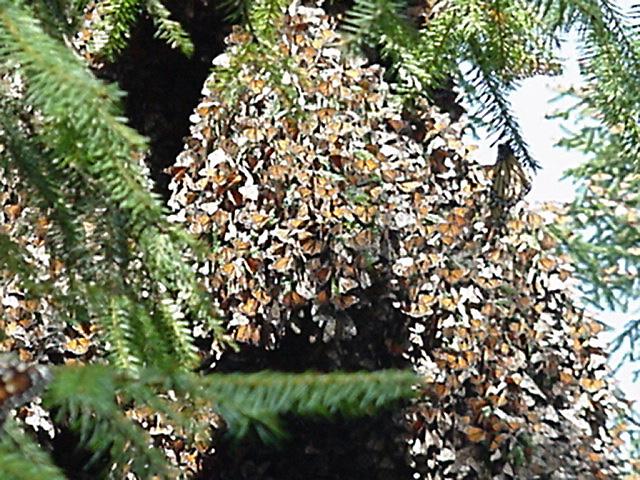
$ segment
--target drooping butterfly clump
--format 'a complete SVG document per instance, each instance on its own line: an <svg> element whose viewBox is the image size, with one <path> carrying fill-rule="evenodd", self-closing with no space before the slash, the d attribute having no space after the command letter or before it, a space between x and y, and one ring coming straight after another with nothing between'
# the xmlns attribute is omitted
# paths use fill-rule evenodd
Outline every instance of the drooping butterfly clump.
<svg viewBox="0 0 640 480"><path fill-rule="evenodd" d="M324 327L325 338L341 327L356 333L351 327L334 325L335 314L372 301L366 293L382 281L402 312L413 318L423 318L428 312L425 286L410 281L418 271L443 259L438 244L456 245L470 211L465 205L456 203L450 185L471 195L483 185L477 169L467 179L466 150L460 141L460 128L421 99L412 114L403 115L400 100L390 94L380 66L364 67L361 58L345 61L339 48L340 38L327 19L304 9L290 17L278 48L283 65L271 70L248 61L234 86L239 95L230 100L223 91L210 87L220 81L215 72L205 84L204 98L193 115L192 135L171 171L173 176L171 204L176 220L185 222L191 232L209 238L214 249L210 264L202 267L221 309L227 313L230 325L251 339L273 345L288 327L295 330L298 311L310 306L312 319ZM229 50L215 61L224 69L251 39L249 35L239 31L230 37Z"/></svg>
<svg viewBox="0 0 640 480"><path fill-rule="evenodd" d="M408 461L417 479L616 478L618 468L612 459L619 432L607 428L618 404L606 379L605 354L595 339L600 327L572 301L570 264L553 253L554 243L545 226L544 216L519 203L511 206L499 225L493 225L491 171L477 164L461 139L463 124L452 121L421 97L409 106L393 93L382 68L345 53L333 21L319 9L293 5L287 12L267 61L258 55L250 33L238 30L228 38L228 50L214 61L215 69L203 86L203 97L192 116L191 134L170 173L172 218L211 244L208 262L197 266L236 340L275 351L288 337L302 338L312 350L339 340L349 341L353 349L333 350L333 366L343 366L350 355L358 355L358 341L370 342L374 324L386 351L370 350L369 355L392 355L411 365L428 382L420 397L405 413ZM377 366L372 358L359 367ZM393 328L395 338L384 338Z"/></svg>

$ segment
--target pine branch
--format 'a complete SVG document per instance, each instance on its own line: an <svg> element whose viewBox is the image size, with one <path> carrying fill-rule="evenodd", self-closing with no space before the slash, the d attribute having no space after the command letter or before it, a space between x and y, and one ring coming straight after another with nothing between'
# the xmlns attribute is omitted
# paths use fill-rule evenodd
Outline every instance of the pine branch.
<svg viewBox="0 0 640 480"><path fill-rule="evenodd" d="M171 14L167 8L158 0L146 0L147 9L151 16L157 28L155 36L160 39L165 40L173 49L179 49L182 53L188 57L192 57L194 50L194 46L189 36L178 22L170 19Z"/></svg>
<svg viewBox="0 0 640 480"><path fill-rule="evenodd" d="M640 154L640 53L635 43L630 39L623 16L612 3L606 0L584 0L576 4L580 13L584 43L581 69L591 84L591 92L586 100L602 114L604 122L611 128L619 130L624 153L630 157L637 159Z"/></svg>
<svg viewBox="0 0 640 480"><path fill-rule="evenodd" d="M571 3L572 14L580 26L583 55L580 68L588 81L588 87L579 94L579 103L572 109L590 123L595 119L599 125L585 125L560 143L564 146L582 151L589 157L582 165L567 172L580 185L576 199L571 205L559 238L563 241L564 246L576 260L577 271L586 302L599 307L627 309L628 301L637 297L640 286L637 275L640 253L636 248L638 240L635 217L639 204L636 193L640 185L637 166L640 154L640 80L640 52L634 27L614 3L604 0L583 0Z"/></svg>
<svg viewBox="0 0 640 480"><path fill-rule="evenodd" d="M147 181L134 158L140 157L146 148L146 140L124 124L118 101L122 94L114 87L97 81L72 53L61 44L44 34L28 13L14 6L7 0L0 1L0 57L19 63L27 85L26 101L41 111L45 121L37 133L43 144L47 145L59 168L83 179L82 193L85 198L101 198L107 214L96 215L96 223L102 225L106 234L100 247L105 258L93 266L93 271L103 276L103 288L122 293L128 290L143 303L153 308L153 302L172 294L181 300L181 310L210 325L217 325L212 319L210 303L195 274L182 258L202 251L195 240L166 220L166 212L158 197L149 191ZM188 369L195 358L186 344L190 341L179 314L173 321L172 332L180 336L174 340L180 345L177 361L184 361L183 368ZM150 279L160 297L144 300L143 282ZM127 258L138 256L144 261L138 274L130 270ZM99 314L100 306L96 304L92 311ZM219 325L214 333L222 334ZM89 298L100 299L100 294Z"/></svg>
<svg viewBox="0 0 640 480"><path fill-rule="evenodd" d="M374 1L364 0L356 0L352 8L347 11L343 27L344 30L352 35L357 39L372 38L376 30L382 27L385 23L397 25L406 20L401 13L408 5L402 0L378 0ZM404 24L402 28L409 31L409 24ZM414 31L411 35L415 36Z"/></svg>
<svg viewBox="0 0 640 480"><path fill-rule="evenodd" d="M342 29L348 34L350 42L356 45L375 46L379 44L383 58L391 60L393 70L398 71L399 89L406 93L419 91L424 92L437 87L446 79L452 70L456 69L455 61L458 38L455 29L456 22L454 10L447 10L432 20L422 31L418 32L408 21L403 14L407 7L406 1L398 0L356 0L353 7L347 12Z"/></svg>
<svg viewBox="0 0 640 480"><path fill-rule="evenodd" d="M110 351L112 362L118 369L136 375L140 366L140 355L132 353L132 347L135 347L133 340L132 323L129 319L133 313L130 303L126 297L122 296L117 297L115 296L110 299L110 307L106 312L106 317L103 321L107 340L111 346Z"/></svg>
<svg viewBox="0 0 640 480"><path fill-rule="evenodd" d="M171 19L171 13L160 0L97 0L92 7L96 10L98 19L92 27L93 33L93 40L88 48L94 53L113 62L117 57L127 46L132 29L145 11L149 14L156 27L155 37L164 40L172 48L177 49L189 57L193 54L194 46L189 36L179 22Z"/></svg>
<svg viewBox="0 0 640 480"><path fill-rule="evenodd" d="M385 406L413 395L414 386L420 382L414 373L403 371L383 371L366 373L296 374L269 372L249 374L214 374L203 376L193 373L160 371L149 369L141 370L137 376L130 376L101 365L78 367L59 367L44 397L45 405L60 409L56 422L65 421L82 436L82 443L99 455L109 452L121 472L129 469L140 476L165 471L160 451L149 447L150 441L145 432L134 425L121 413L118 402L138 408L146 405L183 430L190 437L211 427L195 420L199 413L217 409L226 417L231 435L238 439L255 429L264 441L272 441L284 435L278 417L283 414L324 416L340 414L347 416L368 415ZM163 399L168 391L173 391L177 400L171 403Z"/></svg>
<svg viewBox="0 0 640 480"><path fill-rule="evenodd" d="M193 321L200 322L209 327L216 338L221 339L225 333L213 309L208 295L187 262L193 255L184 248L180 249L178 245L188 245L193 242L183 232L184 238L173 239L172 235L161 233L148 229L139 239L144 262L151 280L151 289L155 291L158 302L156 307L159 314L161 323L170 335L164 340L173 345L176 360L182 361L185 367L194 366L196 361L195 348L192 344L192 339L184 318L185 314L190 314ZM173 300L172 296L178 299L178 303Z"/></svg>
<svg viewBox="0 0 640 480"><path fill-rule="evenodd" d="M529 155L528 146L521 133L518 122L512 112L508 96L516 84L505 84L487 69L488 67L480 63L472 66L465 76L469 78L471 87L468 92L475 99L477 104L481 106L477 116L488 126L490 131L498 136L494 143L502 142L509 145L518 160L535 171L540 168L540 164ZM476 57L477 61L482 62L482 57Z"/></svg>
<svg viewBox="0 0 640 480"><path fill-rule="evenodd" d="M638 362L638 345L640 341L640 319L635 319L628 322L622 332L613 339L610 348L612 352L624 352L622 356L614 367L612 373L616 373L626 364ZM634 374L633 382L636 382L640 376L640 368L637 368Z"/></svg>
<svg viewBox="0 0 640 480"><path fill-rule="evenodd" d="M234 437L241 437L254 428L258 435L266 442L272 442L282 436L284 432L277 416L287 413L303 416L331 416L339 413L346 416L370 415L376 410L395 401L412 396L412 389L418 380L413 372L397 371L381 371L368 373L338 373L322 374L315 373L293 374L273 372L261 372L253 374L214 374L204 377L203 387L207 393L207 397L219 402L224 417L229 422L230 432Z"/></svg>
<svg viewBox="0 0 640 480"><path fill-rule="evenodd" d="M80 193L81 180L88 180L60 166L60 162L39 139L35 125L29 125L28 121L20 118L20 106L5 104L0 110L4 112L0 121L3 128L2 139L5 146L5 158L15 170L6 172L14 177L13 182L26 192L27 206L36 207L27 210L31 216L31 223L35 224L39 217L54 221L48 225L46 236L47 252L59 260L64 260L68 287L64 293L46 282L47 289L43 291L41 265L35 258L28 258L33 268L29 277L23 276L21 280L22 287L32 291L37 284L39 296L45 296L59 305L69 306L73 309L82 304L91 303L95 296L89 293L86 288L89 283L98 281L104 285L112 285L114 278L121 278L105 261L98 270L93 259L99 254L110 260L115 256L122 258L121 252L114 253L120 242L103 220L113 215L101 215L103 222L95 218L96 210L95 202L89 201L90 195ZM94 223L96 237L88 236L83 227L84 222ZM98 235L105 236L110 240L101 246L96 241ZM101 305L93 303L92 311L102 311ZM72 318L67 312L59 311L60 315ZM28 117L27 112L21 112L24 117ZM37 279L39 284L33 283Z"/></svg>
<svg viewBox="0 0 640 480"><path fill-rule="evenodd" d="M192 367L196 365L198 361L197 350L193 342L192 337L180 305L168 297L162 298L158 309L158 315L161 323L168 334L163 340L168 344L173 357L180 365L184 365Z"/></svg>
<svg viewBox="0 0 640 480"><path fill-rule="evenodd" d="M352 41L370 44L373 40L381 43L383 56L389 58L400 72L401 89L410 93L417 90L428 96L429 90L437 88L451 75L459 71L459 64L470 61L474 67L474 77L469 89L470 96L479 102L481 113L480 118L501 141L510 144L519 161L536 170L540 166L530 155L516 119L511 112L507 96L514 87L516 78L524 77L553 68L551 50L544 40L549 32L545 26L523 2L515 1L495 2L459 0L450 2L428 21L419 32L405 21L401 13L407 9L405 3L388 0L359 0L347 14L344 28L352 37Z"/></svg>
<svg viewBox="0 0 640 480"><path fill-rule="evenodd" d="M0 37L2 41L0 55L21 65L21 71L25 76L28 90L26 100L41 110L51 121L51 127L44 132L51 147L59 156L64 165L75 168L90 178L103 177L106 189L113 191L107 196L115 205L131 212L133 228L138 231L161 220L164 212L158 200L147 192L141 171L131 160L132 153L144 151L147 141L124 124L118 102L121 93L111 86L107 86L96 80L69 50L43 33L37 24L27 13L12 6L7 0L2 0L3 10L0 15Z"/></svg>
<svg viewBox="0 0 640 480"><path fill-rule="evenodd" d="M137 21L143 10L144 4L144 0L101 0L97 7L100 9L100 19L93 28L96 40L94 48L97 50L109 60L114 60L120 52L126 47L131 29Z"/></svg>
<svg viewBox="0 0 640 480"><path fill-rule="evenodd" d="M0 477L4 480L66 480L65 476L53 463L45 451L17 426L12 419L8 419L1 428L0 437Z"/></svg>
<svg viewBox="0 0 640 480"><path fill-rule="evenodd" d="M579 95L579 103L572 109L587 117L595 116L600 125L582 127L561 143L565 146L583 151L590 159L567 173L580 183L576 199L570 206L566 223L558 234L564 246L576 260L577 275L581 279L585 302L600 307L627 309L628 301L637 297L640 285L636 277L640 254L636 248L638 239L635 215L640 203L635 193L640 186L637 167L640 154L640 80L640 58L637 44L624 16L612 3L606 1L584 0L573 4L581 29L584 56L581 62L581 68L590 85Z"/></svg>
<svg viewBox="0 0 640 480"><path fill-rule="evenodd" d="M611 34L617 43L622 53L621 58L631 63L636 71L640 69L640 60L638 57L638 47L629 35L627 27L629 19L625 16L617 5L609 0L599 0L597 3L599 7L601 18L592 18L592 21L597 22L599 29L603 28ZM586 0L585 10L589 10L589 1ZM579 6L583 2L578 2Z"/></svg>
<svg viewBox="0 0 640 480"><path fill-rule="evenodd" d="M569 32L574 26L578 20L579 16L575 7L575 2L564 0L529 0L528 3L536 14L549 28L551 35L555 36L560 32Z"/></svg>
<svg viewBox="0 0 640 480"><path fill-rule="evenodd" d="M216 3L216 8L225 14L225 20L230 23L244 23L247 21L251 7L252 0L221 0Z"/></svg>
<svg viewBox="0 0 640 480"><path fill-rule="evenodd" d="M625 155L621 136L602 124L593 125L592 108L581 97L579 103L569 106L564 115L580 127L576 132L569 132L559 145L579 151L588 159L577 167L566 172L577 183L576 198L568 208L567 213L557 227L558 235L564 246L576 260L575 265L585 302L601 308L626 308L629 301L635 299L640 293L640 280L635 272L640 264L640 251L637 247L639 239L636 218L640 202L640 179L634 159Z"/></svg>
<svg viewBox="0 0 640 480"><path fill-rule="evenodd" d="M639 3L632 6L630 10L629 17L632 23L631 27L636 35L636 37L640 29L640 3ZM637 37L636 40L637 43Z"/></svg>
<svg viewBox="0 0 640 480"><path fill-rule="evenodd" d="M68 10L63 0L33 0L31 3L35 13L41 21L46 32L51 35L57 37L61 37L65 34L71 32L70 26L68 20Z"/></svg>
<svg viewBox="0 0 640 480"><path fill-rule="evenodd" d="M23 256L24 253L22 248L18 245L4 232L0 232L0 252L4 252L0 257L0 267L8 270L15 274L23 276L27 278L34 276L34 271L31 265Z"/></svg>
<svg viewBox="0 0 640 480"><path fill-rule="evenodd" d="M260 42L264 42L271 43L277 27L283 16L286 9L290 3L288 0L252 0L247 12L246 20L250 31Z"/></svg>
<svg viewBox="0 0 640 480"><path fill-rule="evenodd" d="M23 178L28 178L33 191L33 197L42 211L50 210L56 224L59 228L61 242L57 242L52 237L50 246L54 247L59 243L61 247L56 250L57 255L64 255L71 259L83 253L81 234L77 220L78 214L67 205L65 195L60 188L69 182L68 174L60 170L52 160L43 154L44 146L36 144L34 137L26 135L16 127L20 122L19 118L12 112L0 105L0 136L6 149L4 153ZM48 164L43 168L43 160Z"/></svg>
<svg viewBox="0 0 640 480"><path fill-rule="evenodd" d="M50 385L45 397L45 404L58 409L56 422L65 422L81 436L80 444L93 451L95 459L108 453L117 471L125 473L129 471L142 478L147 478L153 475L163 475L167 473L167 465L162 452L151 447L151 442L147 433L128 419L122 412L116 400L119 390L118 378L113 371L101 366L75 367L60 368L56 370L54 380Z"/></svg>

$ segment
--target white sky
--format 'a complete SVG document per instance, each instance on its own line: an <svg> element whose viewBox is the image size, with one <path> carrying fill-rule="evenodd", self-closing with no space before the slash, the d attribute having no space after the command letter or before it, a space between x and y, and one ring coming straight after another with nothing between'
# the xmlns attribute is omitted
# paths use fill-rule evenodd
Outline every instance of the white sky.
<svg viewBox="0 0 640 480"><path fill-rule="evenodd" d="M514 112L519 120L525 140L529 143L531 155L542 164L542 168L535 177L529 199L533 202L556 201L570 201L575 194L571 182L560 180L565 170L579 164L580 156L575 152L554 146L563 136L560 120L544 118L559 108L563 104L557 103L551 104L551 100L557 97L559 88L577 84L580 78L577 61L578 54L574 40L570 39L564 46L561 53L564 62L562 75L555 77L537 77L525 80L520 87L510 96ZM493 163L496 158L496 147L490 148L490 141L480 144L475 156L483 163Z"/></svg>
<svg viewBox="0 0 640 480"><path fill-rule="evenodd" d="M580 164L581 158L580 153L555 146L558 140L564 136L561 127L562 121L558 119L547 119L545 116L552 113L562 105L550 101L556 97L559 88L578 84L580 79L575 38L569 37L560 54L565 60L563 74L557 77L538 77L526 80L519 89L512 94L511 98L513 109L519 120L525 140L529 143L532 156L541 163L542 168L535 176L529 199L532 203L551 201L570 201L574 196L574 188L570 180L561 180L564 170ZM616 376L620 387L625 393L628 399L637 401L636 408L640 406L640 384L632 382L634 368L640 368L639 363L634 366L628 364L618 372ZM619 331L626 321L640 316L637 311L626 315L619 312L602 311L596 314L598 318ZM494 163L496 156L496 147L491 148L488 142L479 142L479 148L475 153L476 158L483 163ZM615 332L603 335L603 339L610 340L615 336ZM629 0L617 2L622 5L630 5ZM618 354L612 360L612 364L617 364ZM487 138L483 131L480 136ZM564 126L571 128L571 123Z"/></svg>

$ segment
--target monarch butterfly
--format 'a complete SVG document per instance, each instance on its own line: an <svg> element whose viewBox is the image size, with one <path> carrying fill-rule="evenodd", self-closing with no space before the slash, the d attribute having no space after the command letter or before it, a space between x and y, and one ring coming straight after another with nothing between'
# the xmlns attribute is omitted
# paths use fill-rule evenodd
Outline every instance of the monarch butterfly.
<svg viewBox="0 0 640 480"><path fill-rule="evenodd" d="M18 360L17 356L10 354L2 354L0 357L0 425L2 424L8 413L11 409L16 408L31 400L36 395L41 391L44 386L50 379L50 372L44 365L28 365Z"/></svg>
<svg viewBox="0 0 640 480"><path fill-rule="evenodd" d="M234 335L235 340L241 343L245 343L250 344L257 345L260 343L261 335L261 327L251 324L243 324L239 325Z"/></svg>
<svg viewBox="0 0 640 480"><path fill-rule="evenodd" d="M509 210L528 194L531 188L531 182L520 163L515 156L511 147L507 144L502 144L498 146L498 155L496 163L492 168L492 177L493 181L490 193L492 219L499 222L504 221Z"/></svg>

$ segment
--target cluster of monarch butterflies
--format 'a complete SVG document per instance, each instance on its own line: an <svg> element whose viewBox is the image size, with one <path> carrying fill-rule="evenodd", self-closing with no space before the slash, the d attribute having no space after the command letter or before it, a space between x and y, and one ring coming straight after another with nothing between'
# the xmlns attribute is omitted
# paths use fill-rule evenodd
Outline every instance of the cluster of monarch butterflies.
<svg viewBox="0 0 640 480"><path fill-rule="evenodd" d="M41 365L29 365L18 360L16 356L12 354L2 354L0 357L0 427L10 411L26 403L39 393L50 378L50 373L48 369Z"/></svg>
<svg viewBox="0 0 640 480"><path fill-rule="evenodd" d="M531 189L531 182L520 163L515 156L511 147L507 144L502 144L498 146L498 154L496 163L491 167L492 171L492 182L490 203L491 209L491 219L494 226L497 227L503 226L507 219L509 211L521 200L528 194Z"/></svg>

